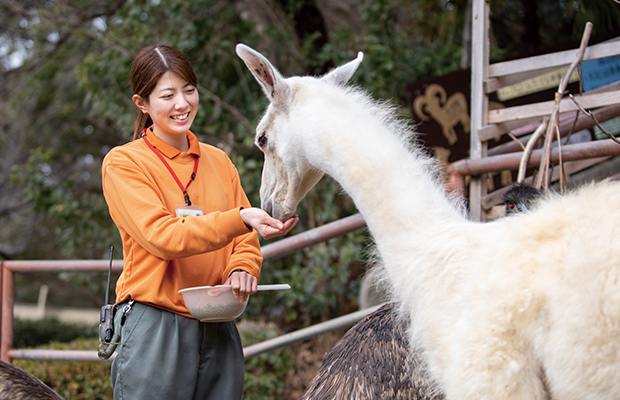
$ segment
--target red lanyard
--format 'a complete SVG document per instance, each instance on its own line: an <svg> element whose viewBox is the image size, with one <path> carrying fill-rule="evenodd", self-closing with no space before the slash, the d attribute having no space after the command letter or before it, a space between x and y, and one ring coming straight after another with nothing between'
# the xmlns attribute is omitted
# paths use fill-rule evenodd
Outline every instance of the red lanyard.
<svg viewBox="0 0 620 400"><path fill-rule="evenodd" d="M175 180L179 187L182 191L184 196L185 202L187 206L191 206L191 202L188 194L187 189L191 183L192 183L196 176L199 161L199 157L194 155L194 159L195 158L193 171L190 177L190 179L186 186L184 187L175 173L170 166L166 161L159 151L157 151L147 138L146 135L146 129L142 132L142 137L145 141L148 146L160 159L167 168Z"/></svg>

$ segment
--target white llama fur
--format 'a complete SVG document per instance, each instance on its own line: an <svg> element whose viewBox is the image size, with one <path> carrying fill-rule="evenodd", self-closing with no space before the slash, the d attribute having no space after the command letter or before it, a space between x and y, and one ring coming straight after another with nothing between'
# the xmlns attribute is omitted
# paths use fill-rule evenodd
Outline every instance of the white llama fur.
<svg viewBox="0 0 620 400"><path fill-rule="evenodd" d="M236 51L254 75L271 102L257 129L257 144L265 154L261 191L261 206L281 221L292 215L299 202L324 174L330 174L353 199L372 233L395 297L411 320L411 342L422 346L432 375L438 381L448 399L620 399L620 247L611 242L620 236L620 184L608 182L587 185L574 193L539 200L532 212L487 223L472 222L446 195L433 161L409 143L412 131L395 117L393 111L356 89L344 86L362 61L362 55L322 77L282 77L263 55L240 43Z"/></svg>

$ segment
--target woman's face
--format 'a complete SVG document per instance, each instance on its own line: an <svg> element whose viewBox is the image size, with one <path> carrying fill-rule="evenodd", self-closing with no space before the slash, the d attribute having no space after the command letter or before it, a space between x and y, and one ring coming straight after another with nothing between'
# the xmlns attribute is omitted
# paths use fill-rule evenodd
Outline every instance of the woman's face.
<svg viewBox="0 0 620 400"><path fill-rule="evenodd" d="M165 140L169 138L173 140L178 139L179 136L184 137L187 130L189 130L193 122L198 108L199 96L196 87L187 82L174 72L167 71L160 79L153 91L149 96L148 104L139 97L134 96L134 101L139 108L144 112L148 113L153 121L153 131L159 137Z"/></svg>

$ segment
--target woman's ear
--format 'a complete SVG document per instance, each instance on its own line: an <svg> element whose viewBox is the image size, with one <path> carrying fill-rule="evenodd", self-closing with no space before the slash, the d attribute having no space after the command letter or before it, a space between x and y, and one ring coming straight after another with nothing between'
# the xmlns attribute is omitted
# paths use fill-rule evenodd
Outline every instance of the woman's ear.
<svg viewBox="0 0 620 400"><path fill-rule="evenodd" d="M144 113L146 114L147 113L146 102L142 96L135 94L132 96L132 100L137 107Z"/></svg>

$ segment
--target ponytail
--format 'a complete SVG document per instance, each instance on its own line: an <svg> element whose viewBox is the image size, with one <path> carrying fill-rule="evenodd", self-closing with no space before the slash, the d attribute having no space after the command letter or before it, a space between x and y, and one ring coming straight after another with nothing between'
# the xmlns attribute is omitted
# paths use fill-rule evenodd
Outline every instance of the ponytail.
<svg viewBox="0 0 620 400"><path fill-rule="evenodd" d="M134 128L133 141L141 138L142 131L153 124L152 120L150 115L142 112L134 105L134 112L136 116L135 119Z"/></svg>

